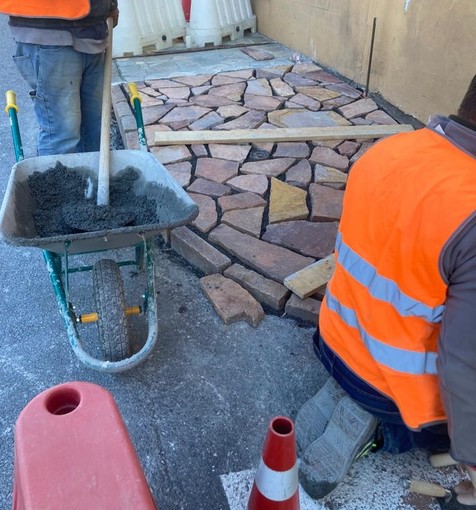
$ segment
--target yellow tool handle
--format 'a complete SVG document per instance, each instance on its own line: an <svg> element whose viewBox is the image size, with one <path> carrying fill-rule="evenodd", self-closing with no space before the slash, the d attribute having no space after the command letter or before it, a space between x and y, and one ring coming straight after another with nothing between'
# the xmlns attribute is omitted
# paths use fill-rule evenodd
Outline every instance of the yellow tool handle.
<svg viewBox="0 0 476 510"><path fill-rule="evenodd" d="M141 102L142 102L142 100L136 84L134 83L128 83L128 88L130 96L130 101L133 106L134 104L134 100L137 99Z"/></svg>
<svg viewBox="0 0 476 510"><path fill-rule="evenodd" d="M452 496L451 491L440 485L435 483L420 480L410 479L401 479L401 482L404 488L412 492L416 493L445 499L446 501L450 500Z"/></svg>
<svg viewBox="0 0 476 510"><path fill-rule="evenodd" d="M6 101L6 105L5 110L8 114L11 108L13 108L18 113L19 109L16 102L16 94L13 90L9 90L5 92Z"/></svg>

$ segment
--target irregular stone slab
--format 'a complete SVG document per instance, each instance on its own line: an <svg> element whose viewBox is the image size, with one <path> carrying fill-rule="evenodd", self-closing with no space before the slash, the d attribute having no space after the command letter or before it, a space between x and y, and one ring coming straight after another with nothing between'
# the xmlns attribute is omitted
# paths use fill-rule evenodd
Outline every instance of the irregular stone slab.
<svg viewBox="0 0 476 510"><path fill-rule="evenodd" d="M313 326L317 326L321 303L318 299L309 298L302 300L293 293L285 305L285 313L289 316L302 321Z"/></svg>
<svg viewBox="0 0 476 510"><path fill-rule="evenodd" d="M339 224L338 222L312 222L301 220L299 221L289 221L272 225L268 225L264 234L262 240L293 250L303 255L310 256L314 258L324 258L333 252Z"/></svg>
<svg viewBox="0 0 476 510"><path fill-rule="evenodd" d="M306 202L307 196L306 191L282 182L275 178L271 178L271 188L269 206L269 223L273 223L295 219L307 219L309 212Z"/></svg>
<svg viewBox="0 0 476 510"><path fill-rule="evenodd" d="M211 82L214 87L219 87L225 85L230 85L246 81L246 79L240 76L233 76L221 74L217 74L212 78L212 82Z"/></svg>
<svg viewBox="0 0 476 510"><path fill-rule="evenodd" d="M309 63L297 63L293 66L292 71L293 72L302 75L307 75L307 73L322 71L322 68L315 64L311 62L307 62Z"/></svg>
<svg viewBox="0 0 476 510"><path fill-rule="evenodd" d="M242 69L244 70L226 71L219 73L220 75L232 77L241 78L246 81L252 78L254 73L254 69Z"/></svg>
<svg viewBox="0 0 476 510"><path fill-rule="evenodd" d="M360 143L354 142L347 140L340 144L337 148L338 152L342 155L347 157L350 158L357 152L360 147Z"/></svg>
<svg viewBox="0 0 476 510"><path fill-rule="evenodd" d="M361 117L357 117L352 119L352 123L355 125L369 125L373 124L372 121L366 119Z"/></svg>
<svg viewBox="0 0 476 510"><path fill-rule="evenodd" d="M150 106L142 108L142 110L144 125L150 125L156 123L175 107L172 105L168 104L166 105Z"/></svg>
<svg viewBox="0 0 476 510"><path fill-rule="evenodd" d="M398 124L398 122L396 121L389 115L385 112L381 110L377 110L368 114L365 118L373 123L386 125L391 124Z"/></svg>
<svg viewBox="0 0 476 510"><path fill-rule="evenodd" d="M268 112L273 111L279 108L283 102L283 100L277 97L258 95L254 95L246 93L244 96L244 106L249 109L268 111Z"/></svg>
<svg viewBox="0 0 476 510"><path fill-rule="evenodd" d="M186 76L182 76L174 78L174 81L178 82L178 83L187 85L190 87L199 87L204 85L209 84L212 78L212 75L188 75Z"/></svg>
<svg viewBox="0 0 476 510"><path fill-rule="evenodd" d="M177 145L173 146L163 146L151 147L151 151L154 156L164 165L190 160L192 157L188 148L184 145Z"/></svg>
<svg viewBox="0 0 476 510"><path fill-rule="evenodd" d="M239 164L236 162L223 159L211 158L198 158L195 171L195 177L200 177L223 184L229 179L238 175Z"/></svg>
<svg viewBox="0 0 476 510"><path fill-rule="evenodd" d="M314 168L314 182L322 184L327 183L334 183L345 184L347 181L347 174L339 170L321 165L317 163Z"/></svg>
<svg viewBox="0 0 476 510"><path fill-rule="evenodd" d="M163 125L154 124L152 125L145 126L145 135L149 146L153 146L155 142L155 137L157 132L168 132L173 131L170 127ZM134 132L138 133L137 132L137 127L135 127Z"/></svg>
<svg viewBox="0 0 476 510"><path fill-rule="evenodd" d="M246 94L257 95L270 96L274 95L272 89L267 79L261 78L263 79L256 79L248 81L246 87Z"/></svg>
<svg viewBox="0 0 476 510"><path fill-rule="evenodd" d="M256 207L264 207L267 203L263 198L258 195L254 193L248 192L243 192L232 195L220 197L218 200L218 203L220 207L222 212L244 209L248 209Z"/></svg>
<svg viewBox="0 0 476 510"><path fill-rule="evenodd" d="M222 117L218 114L213 111L207 114L195 122L194 122L188 126L190 130L194 131L195 130L199 131L202 130L207 130L211 129L216 126L222 124L224 121Z"/></svg>
<svg viewBox="0 0 476 510"><path fill-rule="evenodd" d="M241 51L249 56L255 60L260 61L267 60L271 60L275 58L273 54L265 51L256 49L249 47L244 47L246 48L241 48Z"/></svg>
<svg viewBox="0 0 476 510"><path fill-rule="evenodd" d="M231 189L228 187L222 184L202 178L197 178L187 189L188 192L197 193L206 195L217 198L231 193Z"/></svg>
<svg viewBox="0 0 476 510"><path fill-rule="evenodd" d="M328 100L333 99L339 96L340 94L334 91L321 87L297 87L297 91L312 98L321 102Z"/></svg>
<svg viewBox="0 0 476 510"><path fill-rule="evenodd" d="M331 110L351 103L355 100L347 96L342 95L337 97L333 99L327 100L322 103L322 110Z"/></svg>
<svg viewBox="0 0 476 510"><path fill-rule="evenodd" d="M191 149L194 155L198 157L204 157L208 156L208 152L205 146L206 145L196 144L195 145L191 145Z"/></svg>
<svg viewBox="0 0 476 510"><path fill-rule="evenodd" d="M189 103L209 108L215 108L223 106L232 105L236 104L235 102L227 98L218 95L208 94L198 95L190 98Z"/></svg>
<svg viewBox="0 0 476 510"><path fill-rule="evenodd" d="M327 147L316 147L313 151L310 157L310 161L342 170L346 170L348 168L349 162L348 158L337 153L333 150Z"/></svg>
<svg viewBox="0 0 476 510"><path fill-rule="evenodd" d="M183 161L185 162L176 163L167 165L166 168L168 171L172 171L181 173L186 174L191 174L192 168L192 164L188 161Z"/></svg>
<svg viewBox="0 0 476 510"><path fill-rule="evenodd" d="M236 191L241 192L251 192L259 195L260 196L264 196L267 191L269 183L268 178L264 175L251 174L249 175L241 175L233 178L227 181L227 185Z"/></svg>
<svg viewBox="0 0 476 510"><path fill-rule="evenodd" d="M230 85L226 85L218 87L214 87L209 91L208 95L217 95L228 99L234 101L241 101L244 90L245 92L246 83L240 82L242 83L237 83Z"/></svg>
<svg viewBox="0 0 476 510"><path fill-rule="evenodd" d="M285 104L285 108L290 109L302 109L302 105L295 103L292 101L286 101Z"/></svg>
<svg viewBox="0 0 476 510"><path fill-rule="evenodd" d="M256 327L264 317L264 312L262 307L252 295L233 280L226 278L218 274L203 277L200 281L200 285L205 295L211 303L217 313L226 325L243 320Z"/></svg>
<svg viewBox="0 0 476 510"><path fill-rule="evenodd" d="M219 158L232 161L236 161L242 163L247 158L249 153L251 149L250 145L213 144L212 144L209 144L209 149L211 154L213 158Z"/></svg>
<svg viewBox="0 0 476 510"><path fill-rule="evenodd" d="M310 184L309 189L309 193L311 200L311 221L339 221L342 213L342 205L344 192L340 190L336 190L319 184Z"/></svg>
<svg viewBox="0 0 476 510"><path fill-rule="evenodd" d="M155 89L151 87L142 87L144 88L140 88L139 90L142 96L145 94L151 97L156 98L161 94ZM141 98L144 99L143 97Z"/></svg>
<svg viewBox="0 0 476 510"><path fill-rule="evenodd" d="M189 87L175 87L171 88L167 87L168 88L163 88L159 89L161 93L168 97L168 98L189 100L188 99L190 96L191 92Z"/></svg>
<svg viewBox="0 0 476 510"><path fill-rule="evenodd" d="M355 88L345 83L339 83L335 84L331 84L327 85L327 88L354 99L358 99L362 96L362 92Z"/></svg>
<svg viewBox="0 0 476 510"><path fill-rule="evenodd" d="M310 164L307 159L303 159L295 165L288 170L285 175L285 179L288 184L302 188L306 189L312 180L312 169Z"/></svg>
<svg viewBox="0 0 476 510"><path fill-rule="evenodd" d="M199 215L192 221L192 225L194 226L203 233L207 233L208 232L217 225L218 214L217 214L215 201L209 196L200 194L188 193L191 198L199 206Z"/></svg>
<svg viewBox="0 0 476 510"><path fill-rule="evenodd" d="M378 109L378 105L370 98L364 98L344 106L340 107L338 110L342 115L348 119L353 119L353 118L366 115L371 112Z"/></svg>
<svg viewBox="0 0 476 510"><path fill-rule="evenodd" d="M291 87L280 78L274 78L270 80L270 84L275 94L282 97L291 97L295 95L294 89Z"/></svg>
<svg viewBox="0 0 476 510"><path fill-rule="evenodd" d="M335 84L344 83L340 79L331 74L326 72L327 71L320 70L322 71L312 71L306 74L306 77L321 82L321 84L325 85L330 84Z"/></svg>
<svg viewBox="0 0 476 510"><path fill-rule="evenodd" d="M277 159L272 159L260 161L253 162L249 162L242 165L241 170L242 174L259 174L276 177L284 173L296 160L292 158L279 158Z"/></svg>
<svg viewBox="0 0 476 510"><path fill-rule="evenodd" d="M234 228L243 233L252 235L254 237L259 238L261 234L264 207L253 207L255 208L234 210L225 212L222 217L221 222Z"/></svg>
<svg viewBox="0 0 476 510"><path fill-rule="evenodd" d="M186 106L182 107L177 107L175 108L160 119L160 123L167 125L173 129L179 129L187 126L192 123L196 121L211 111L210 109L199 106Z"/></svg>
<svg viewBox="0 0 476 510"><path fill-rule="evenodd" d="M297 254L284 248L273 245L255 238L247 234L243 234L228 226L222 224L215 228L209 235L209 240L217 244L239 259L243 263L269 278L282 283L286 277L313 263L314 259Z"/></svg>
<svg viewBox="0 0 476 510"><path fill-rule="evenodd" d="M297 105L303 106L308 109L312 111L318 111L321 107L321 103L310 97L301 93L299 93L291 97L289 102L291 102Z"/></svg>
<svg viewBox="0 0 476 510"><path fill-rule="evenodd" d="M286 109L268 113L268 121L278 127L297 127L318 127L341 126L350 125L350 122L335 112L329 111L323 112L319 111L319 112L308 111L304 109L300 110Z"/></svg>
<svg viewBox="0 0 476 510"><path fill-rule="evenodd" d="M145 83L147 86L157 90L159 90L162 88L183 87L183 82L181 83L173 80L167 79L158 79L156 80L146 80Z"/></svg>
<svg viewBox="0 0 476 510"><path fill-rule="evenodd" d="M356 152L349 162L352 164L356 162L368 149L374 145L374 142L363 142L361 146L357 153Z"/></svg>
<svg viewBox="0 0 476 510"><path fill-rule="evenodd" d="M308 145L304 142L284 142L278 143L274 156L276 158L280 157L301 158L307 158L310 153L310 149Z"/></svg>
<svg viewBox="0 0 476 510"><path fill-rule="evenodd" d="M311 86L317 86L317 81L302 76L296 73L290 72L284 75L283 80L287 83L292 87Z"/></svg>
<svg viewBox="0 0 476 510"><path fill-rule="evenodd" d="M278 77L282 77L292 69L292 65L282 65L280 66L268 67L256 69L256 79L263 78L270 79Z"/></svg>
<svg viewBox="0 0 476 510"><path fill-rule="evenodd" d="M178 172L173 170L169 170L169 172L172 178L183 188L189 186L191 179L191 174L192 173L188 174L182 172Z"/></svg>
<svg viewBox="0 0 476 510"><path fill-rule="evenodd" d="M223 130L246 129L252 129L256 128L262 124L266 119L266 114L260 111L250 111L245 114L234 120L225 123L215 128L217 130Z"/></svg>
<svg viewBox="0 0 476 510"><path fill-rule="evenodd" d="M191 91L192 95L195 96L200 96L208 93L208 91L213 87L210 85L203 85L205 86L196 87L192 88Z"/></svg>
<svg viewBox="0 0 476 510"><path fill-rule="evenodd" d="M188 228L184 226L173 229L170 236L172 249L191 264L205 274L213 274L222 272L231 265L231 260L225 255L204 240Z"/></svg>
<svg viewBox="0 0 476 510"><path fill-rule="evenodd" d="M264 277L254 271L250 270L239 264L234 264L223 272L225 277L232 279L248 291L256 299L263 305L271 309L276 312L282 312L285 304L291 293L285 286Z"/></svg>
<svg viewBox="0 0 476 510"><path fill-rule="evenodd" d="M217 112L223 119L233 119L238 117L249 111L248 109L236 104L233 105L218 107Z"/></svg>

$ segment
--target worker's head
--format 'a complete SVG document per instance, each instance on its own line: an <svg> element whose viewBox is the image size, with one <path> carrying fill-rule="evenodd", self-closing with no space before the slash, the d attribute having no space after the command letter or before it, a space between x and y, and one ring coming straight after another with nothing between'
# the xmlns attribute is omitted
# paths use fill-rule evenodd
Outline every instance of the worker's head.
<svg viewBox="0 0 476 510"><path fill-rule="evenodd" d="M466 93L462 101L458 111L458 115L476 124L476 74L472 80Z"/></svg>

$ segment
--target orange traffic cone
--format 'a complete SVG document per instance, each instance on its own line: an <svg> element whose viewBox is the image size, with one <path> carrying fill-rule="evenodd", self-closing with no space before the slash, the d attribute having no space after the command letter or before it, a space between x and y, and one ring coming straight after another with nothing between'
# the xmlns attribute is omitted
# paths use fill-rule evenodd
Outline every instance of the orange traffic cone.
<svg viewBox="0 0 476 510"><path fill-rule="evenodd" d="M299 510L299 492L297 458L294 425L291 419L283 416L276 416L270 423L264 445L262 458L256 474L248 505L248 510Z"/></svg>

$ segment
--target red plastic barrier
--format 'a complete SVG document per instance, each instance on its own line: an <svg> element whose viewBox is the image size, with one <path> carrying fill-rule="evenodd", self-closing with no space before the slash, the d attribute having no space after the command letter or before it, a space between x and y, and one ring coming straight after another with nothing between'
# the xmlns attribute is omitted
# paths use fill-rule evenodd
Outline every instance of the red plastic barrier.
<svg viewBox="0 0 476 510"><path fill-rule="evenodd" d="M72 382L53 387L36 396L21 412L15 427L15 450L13 510L63 510L67 509L84 510L157 510L146 479L122 418L111 394L100 386L84 382Z"/></svg>
<svg viewBox="0 0 476 510"><path fill-rule="evenodd" d="M189 22L190 18L191 6L191 1L193 0L182 0L182 5L186 21Z"/></svg>

